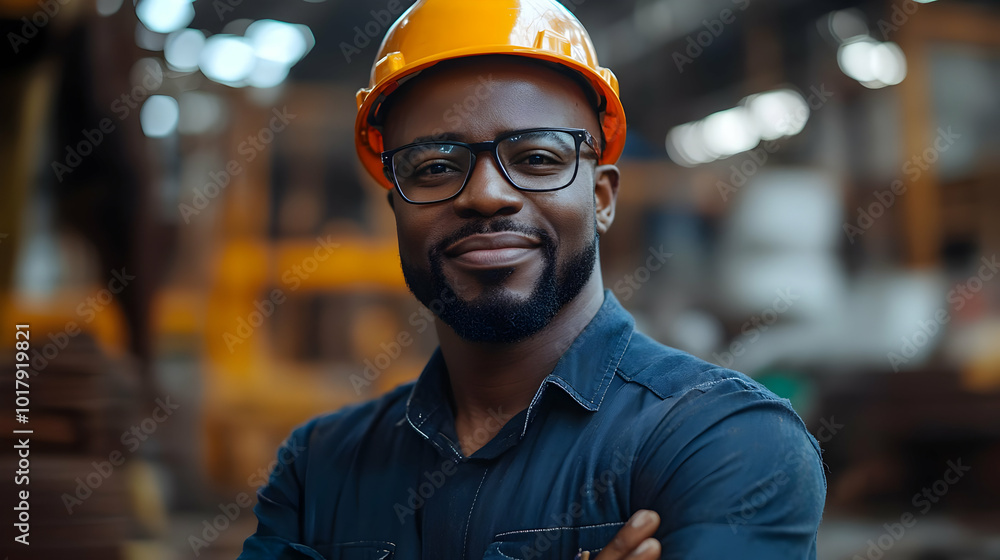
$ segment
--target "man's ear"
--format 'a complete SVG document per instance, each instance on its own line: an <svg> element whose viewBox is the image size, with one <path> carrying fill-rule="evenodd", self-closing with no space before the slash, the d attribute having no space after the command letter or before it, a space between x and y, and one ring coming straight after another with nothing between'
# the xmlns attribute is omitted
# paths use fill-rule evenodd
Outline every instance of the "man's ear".
<svg viewBox="0 0 1000 560"><path fill-rule="evenodd" d="M595 184L594 189L596 217L598 233L603 235L607 232L613 222L620 179L620 170L614 165L600 165L595 168Z"/></svg>

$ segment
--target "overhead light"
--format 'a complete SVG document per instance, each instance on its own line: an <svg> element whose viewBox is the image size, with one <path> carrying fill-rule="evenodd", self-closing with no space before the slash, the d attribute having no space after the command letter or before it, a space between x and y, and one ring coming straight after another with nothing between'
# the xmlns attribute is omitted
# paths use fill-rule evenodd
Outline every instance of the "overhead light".
<svg viewBox="0 0 1000 560"><path fill-rule="evenodd" d="M199 66L204 74L214 81L236 87L242 86L253 70L255 63L254 49L247 39L233 35L219 34L208 38L201 52Z"/></svg>
<svg viewBox="0 0 1000 560"><path fill-rule="evenodd" d="M866 37L852 41L841 46L838 51L838 63L842 71L847 75L861 82L870 82L875 80L875 74L872 67L872 51L878 42Z"/></svg>
<svg viewBox="0 0 1000 560"><path fill-rule="evenodd" d="M701 121L680 125L671 129L666 138L666 149L671 160L685 167L690 167L715 160L714 156L708 154L704 147L700 134Z"/></svg>
<svg viewBox="0 0 1000 560"><path fill-rule="evenodd" d="M274 20L261 20L253 23L246 29L245 37L252 43L256 57L290 66L297 62L306 54L308 47L303 31L299 26ZM311 35L308 27L302 26L307 32Z"/></svg>
<svg viewBox="0 0 1000 560"><path fill-rule="evenodd" d="M702 133L704 144L708 151L723 157L730 156L753 148L760 142L760 136L750 115L746 109L741 106L712 114L705 118Z"/></svg>
<svg viewBox="0 0 1000 560"><path fill-rule="evenodd" d="M880 42L868 37L863 37L844 44L838 49L838 64L843 72L866 87L875 89L897 84L902 82L906 75L906 60L904 54L899 46L891 42Z"/></svg>
<svg viewBox="0 0 1000 560"><path fill-rule="evenodd" d="M145 101L140 110L140 125L145 135L152 138L160 138L168 136L176 130L179 118L178 102L172 97L161 95L152 95Z"/></svg>
<svg viewBox="0 0 1000 560"><path fill-rule="evenodd" d="M169 34L164 46L164 56L169 65L174 69L184 72L190 72L198 69L200 56L206 41L205 35L199 30L193 29L186 29Z"/></svg>
<svg viewBox="0 0 1000 560"><path fill-rule="evenodd" d="M744 102L753 119L762 140L773 140L786 136L791 136L799 133L804 128L810 113L809 105L799 93L789 89L781 89L748 96Z"/></svg>
<svg viewBox="0 0 1000 560"><path fill-rule="evenodd" d="M876 46L871 53L872 58L871 64L877 80L888 86L895 85L901 83L907 74L906 58L902 50L896 43L890 42L884 42Z"/></svg>
<svg viewBox="0 0 1000 560"><path fill-rule="evenodd" d="M150 30L159 33L169 33L184 28L193 20L195 13L191 0L140 0L136 7L136 14L139 20Z"/></svg>
<svg viewBox="0 0 1000 560"><path fill-rule="evenodd" d="M733 156L753 149L762 141L769 141L797 134L803 130L810 116L810 107L802 95L792 89L779 89L751 95L743 99L738 106L714 113L698 121L680 125L671 129L666 138L665 147L671 159L678 164L689 167Z"/></svg>
<svg viewBox="0 0 1000 560"><path fill-rule="evenodd" d="M290 69L288 65L274 61L258 58L254 68L247 79L247 85L258 88L267 88L274 87L282 83L286 79Z"/></svg>

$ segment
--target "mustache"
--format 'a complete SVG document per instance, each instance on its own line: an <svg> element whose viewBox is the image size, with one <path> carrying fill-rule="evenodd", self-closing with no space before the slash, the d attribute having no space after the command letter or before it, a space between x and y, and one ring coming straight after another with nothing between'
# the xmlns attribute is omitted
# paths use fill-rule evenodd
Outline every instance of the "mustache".
<svg viewBox="0 0 1000 560"><path fill-rule="evenodd" d="M432 252L436 255L443 255L446 248L471 235L506 232L513 232L525 234L539 239L543 247L552 247L551 237L541 228L533 227L518 223L509 218L500 218L488 221L484 220L467 223L434 245Z"/></svg>

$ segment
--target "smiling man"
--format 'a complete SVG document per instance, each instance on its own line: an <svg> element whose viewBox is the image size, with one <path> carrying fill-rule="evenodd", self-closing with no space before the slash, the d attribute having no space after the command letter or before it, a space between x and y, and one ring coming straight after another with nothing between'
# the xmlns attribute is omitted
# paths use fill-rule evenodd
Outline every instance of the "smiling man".
<svg viewBox="0 0 1000 560"><path fill-rule="evenodd" d="M435 312L439 346L416 382L401 386L381 398L314 419L294 431L279 455L296 459L274 473L259 495L257 532L246 541L242 558L414 559L625 559L813 558L826 487L818 445L789 404L747 377L664 346L635 330L633 319L601 284L598 240L612 225L620 180L616 162L624 146L625 120L614 75L599 65L585 29L566 9L552 0L420 0L390 28L373 69L370 87L358 92L357 149L364 165L385 187L396 219L401 263L407 284L418 300Z"/></svg>

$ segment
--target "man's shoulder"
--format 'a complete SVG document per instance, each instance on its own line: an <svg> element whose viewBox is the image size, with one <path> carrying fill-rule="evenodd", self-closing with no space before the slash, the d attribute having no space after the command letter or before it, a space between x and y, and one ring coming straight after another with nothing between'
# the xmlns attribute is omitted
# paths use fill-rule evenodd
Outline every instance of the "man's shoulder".
<svg viewBox="0 0 1000 560"><path fill-rule="evenodd" d="M716 448L717 455L740 456L744 477L808 463L809 475L818 487L826 484L821 465L821 448L787 398L780 397L757 381L742 373L710 363L686 352L663 345L636 331L616 375L657 397L636 399L644 405L635 410L639 425L648 428L648 436L638 452L644 462L657 455L657 448L665 451L664 460L674 461L673 452L680 448L701 449L697 441L711 441L722 444ZM764 440L770 447L770 453L780 456L779 465L775 467L771 458L756 451Z"/></svg>
<svg viewBox="0 0 1000 560"><path fill-rule="evenodd" d="M677 440L678 429L691 439L724 425L755 426L770 433L772 440L782 439L790 449L819 451L819 447L788 399L781 398L759 382L740 372L713 364L683 351L663 345L641 333L635 332L616 373L625 381L657 396L652 399L639 399L644 405L635 412L649 422L643 425L667 427L665 433L674 433Z"/></svg>
<svg viewBox="0 0 1000 560"><path fill-rule="evenodd" d="M684 351L661 344L643 333L635 331L616 372L625 381L640 385L663 399L675 398L693 391L702 392L723 388L754 393L769 399L778 397L758 382L743 373L713 364Z"/></svg>

